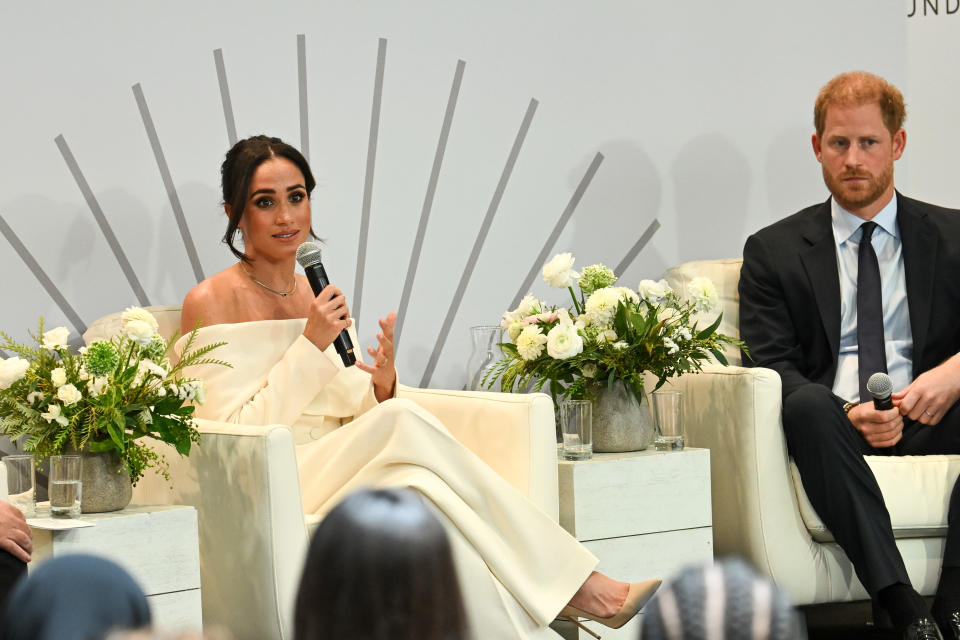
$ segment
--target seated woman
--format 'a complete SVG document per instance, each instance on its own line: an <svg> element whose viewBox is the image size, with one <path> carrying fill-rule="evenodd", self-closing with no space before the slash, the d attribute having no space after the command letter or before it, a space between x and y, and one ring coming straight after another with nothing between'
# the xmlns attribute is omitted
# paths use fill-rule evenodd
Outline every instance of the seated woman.
<svg viewBox="0 0 960 640"><path fill-rule="evenodd" d="M311 542L298 591L294 624L296 640L322 640L326 638L365 638L373 640L467 640L466 619L449 541L443 527L417 494L407 489L362 489L348 496L324 517Z"/></svg>
<svg viewBox="0 0 960 640"><path fill-rule="evenodd" d="M198 345L223 340L229 345L216 353L234 367L197 367L192 373L208 382L207 402L196 410L200 418L246 424L287 424L294 430L304 511L324 515L354 489L369 486L409 487L423 494L434 507L450 537L473 637L526 638L542 632L557 615L586 617L617 628L634 616L660 583L658 579L628 585L592 571L598 561L592 554L455 439L438 419L412 402L395 398L397 386L393 347L394 312L379 321L378 347L367 349L372 361L345 368L331 343L352 324L344 294L332 284L315 296L306 278L295 273L296 248L312 236L310 195L316 183L303 155L277 138L257 136L240 141L228 152L221 169L223 201L229 224L223 239L239 262L196 285L183 302L182 327L186 334L199 322ZM242 236L244 252L233 245L238 231ZM183 339L174 348L179 355Z"/></svg>

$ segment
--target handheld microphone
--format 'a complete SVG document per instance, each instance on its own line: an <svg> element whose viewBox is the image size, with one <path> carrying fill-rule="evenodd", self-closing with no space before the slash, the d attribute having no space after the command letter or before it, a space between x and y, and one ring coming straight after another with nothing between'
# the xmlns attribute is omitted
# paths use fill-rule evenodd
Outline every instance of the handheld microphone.
<svg viewBox="0 0 960 640"><path fill-rule="evenodd" d="M866 385L867 391L874 397L874 405L877 410L886 410L894 408L891 398L892 386L891 378L886 373L878 372L871 375Z"/></svg>
<svg viewBox="0 0 960 640"><path fill-rule="evenodd" d="M324 288L330 284L329 279L321 262L321 251L319 246L312 242L305 242L298 247L296 254L297 261L303 268L306 276L315 295L319 295ZM346 367L352 366L356 361L353 344L346 329L343 329L333 343L336 350Z"/></svg>

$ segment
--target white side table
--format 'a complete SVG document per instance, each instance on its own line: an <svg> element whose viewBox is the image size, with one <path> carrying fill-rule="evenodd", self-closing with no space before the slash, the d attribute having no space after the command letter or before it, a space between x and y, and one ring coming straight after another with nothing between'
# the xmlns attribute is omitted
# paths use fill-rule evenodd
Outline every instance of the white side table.
<svg viewBox="0 0 960 640"><path fill-rule="evenodd" d="M560 524L599 558L597 570L621 580L636 581L656 577L666 579L687 565L712 561L713 555L712 521L709 450L688 448L681 451L662 452L651 450L611 454L595 454L591 460L577 462L560 460L558 464L560 508ZM617 631L587 621L606 640L637 639L642 617L638 617ZM570 624L556 623L554 628L566 638L593 639Z"/></svg>
<svg viewBox="0 0 960 640"><path fill-rule="evenodd" d="M159 629L174 631L202 631L202 620L197 521L196 509L189 506L157 505L131 505L120 511L98 514L83 514L80 519L95 524L91 527L62 530L33 529L34 545L33 559L29 566L31 570L49 558L74 553L87 553L105 557L119 564L131 574L144 590L153 615L154 626Z"/></svg>

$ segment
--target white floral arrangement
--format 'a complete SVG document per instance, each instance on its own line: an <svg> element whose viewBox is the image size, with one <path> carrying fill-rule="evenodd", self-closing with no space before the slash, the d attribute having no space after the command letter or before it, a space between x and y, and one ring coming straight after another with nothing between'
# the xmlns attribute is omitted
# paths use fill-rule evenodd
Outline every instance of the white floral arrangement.
<svg viewBox="0 0 960 640"><path fill-rule="evenodd" d="M192 445L200 442L193 415L194 405L204 403L205 389L202 380L182 377L181 372L187 366L202 364L231 365L204 356L226 343L218 342L191 351L197 329L190 333L184 352L175 366L169 359L170 346L158 332L158 321L146 309L131 307L122 313L122 331L108 339L95 341L73 354L68 345L70 331L63 326L46 331L41 318L34 347L18 343L1 331L4 342L0 348L17 355L0 360L0 434L24 441L23 448L41 458L71 450L117 451L134 484L150 466L167 478L167 460L139 439L147 436L172 444L181 455L188 455Z"/></svg>
<svg viewBox="0 0 960 640"><path fill-rule="evenodd" d="M499 378L503 391L540 390L547 384L552 397L593 398L602 384L611 387L619 380L624 382L639 402L642 396L645 371L658 377L657 388L669 378L682 373L701 370L703 362L712 356L723 365L727 363L723 353L724 345L744 346L740 340L717 332L722 315L705 328L699 328L693 318L698 314L712 311L719 303L716 288L708 278L698 277L689 281L689 297L682 299L664 281L642 280L636 290L615 285L618 278L611 269L601 264L587 266L578 274L574 269L575 259L571 253L560 253L543 266L543 278L551 287L568 289L574 305L569 309L550 306L531 295L525 296L516 309L504 313L501 325L510 341L500 344L504 357L484 378L483 384L491 388Z"/></svg>

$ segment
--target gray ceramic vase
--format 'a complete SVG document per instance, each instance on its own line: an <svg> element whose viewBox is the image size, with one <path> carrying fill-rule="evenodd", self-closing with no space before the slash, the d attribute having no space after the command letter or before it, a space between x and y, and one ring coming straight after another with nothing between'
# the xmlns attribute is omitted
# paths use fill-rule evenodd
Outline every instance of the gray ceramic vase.
<svg viewBox="0 0 960 640"><path fill-rule="evenodd" d="M655 426L645 393L639 405L633 395L622 381L617 381L610 390L604 384L596 390L593 412L593 451L603 453L637 451L647 449L654 439Z"/></svg>
<svg viewBox="0 0 960 640"><path fill-rule="evenodd" d="M121 510L128 505L132 497L132 486L129 474L116 451L105 452L82 452L82 478L81 513L97 513Z"/></svg>

